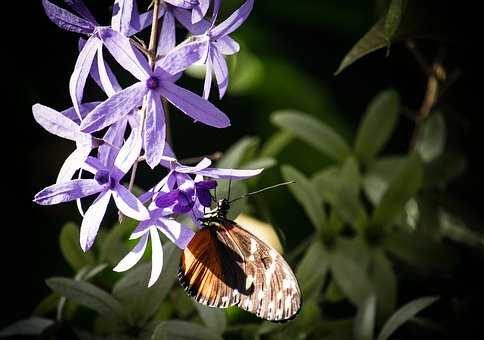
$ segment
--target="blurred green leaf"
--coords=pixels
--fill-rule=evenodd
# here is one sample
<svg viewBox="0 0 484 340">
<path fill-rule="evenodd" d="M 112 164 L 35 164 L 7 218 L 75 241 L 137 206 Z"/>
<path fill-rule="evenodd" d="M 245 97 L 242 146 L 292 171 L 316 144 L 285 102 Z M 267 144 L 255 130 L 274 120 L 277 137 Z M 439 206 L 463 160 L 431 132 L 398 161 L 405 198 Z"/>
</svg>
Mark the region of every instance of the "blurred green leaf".
<svg viewBox="0 0 484 340">
<path fill-rule="evenodd" d="M 255 150 L 259 144 L 259 138 L 255 137 L 244 137 L 230 147 L 224 154 L 221 160 L 216 164 L 220 168 L 237 168 L 244 163 L 245 163 L 253 159 L 247 155 L 254 156 Z"/>
<path fill-rule="evenodd" d="M 127 321 L 120 303 L 112 296 L 103 290 L 89 283 L 66 278 L 55 277 L 46 280 L 46 284 L 54 291 L 79 304 L 89 308 L 108 318 L 121 322 Z"/>
<path fill-rule="evenodd" d="M 308 179 L 304 175 L 294 168 L 285 164 L 281 169 L 283 177 L 287 181 L 294 181 L 296 182 L 288 186 L 289 189 L 296 199 L 302 206 L 316 229 L 321 230 L 325 220 L 325 216 L 323 207 L 322 200 L 316 192 L 314 187 Z"/>
<path fill-rule="evenodd" d="M 269 157 L 269 158 L 277 156 L 294 138 L 290 132 L 284 131 L 278 131 L 271 136 L 264 144 L 261 148 L 260 157 Z"/>
<path fill-rule="evenodd" d="M 7 337 L 25 335 L 39 335 L 48 327 L 52 325 L 54 321 L 48 319 L 36 317 L 34 317 L 27 319 L 18 321 L 0 330 L 0 337 Z"/>
<path fill-rule="evenodd" d="M 241 52 L 234 56 L 231 56 L 229 60 L 231 61 L 230 76 L 231 79 L 228 90 L 229 94 L 242 95 L 248 93 L 259 85 L 264 78 L 264 69 L 263 64 L 257 56 L 249 52 L 247 48 L 243 48 Z"/>
<path fill-rule="evenodd" d="M 194 312 L 195 308 L 193 301 L 193 299 L 188 295 L 184 289 L 180 287 L 180 288 L 176 289 L 176 294 L 175 299 L 176 303 L 174 303 L 174 305 L 179 317 L 184 318 L 188 317 L 188 316 Z"/>
<path fill-rule="evenodd" d="M 35 308 L 32 314 L 35 316 L 44 316 L 56 310 L 58 302 L 61 297 L 62 296 L 57 293 L 52 293 L 47 296 L 41 300 L 41 301 Z"/>
<path fill-rule="evenodd" d="M 155 330 L 151 339 L 154 340 L 222 340 L 223 338 L 214 331 L 197 324 L 184 321 L 171 320 L 161 322 Z"/>
<path fill-rule="evenodd" d="M 379 320 L 385 319 L 394 311 L 397 300 L 397 278 L 393 269 L 392 263 L 388 259 L 383 251 L 377 250 L 372 254 L 372 256 L 369 268 L 369 277 L 374 289 L 376 295 L 378 321 Z"/>
<path fill-rule="evenodd" d="M 361 229 L 366 225 L 368 218 L 365 210 L 359 198 L 359 190 L 361 182 L 358 166 L 354 158 L 350 157 L 345 162 L 340 170 L 330 167 L 316 174 L 312 181 L 317 189 L 337 213 L 342 220 L 357 229 Z"/>
<path fill-rule="evenodd" d="M 326 155 L 337 161 L 344 161 L 350 154 L 350 149 L 345 141 L 337 132 L 327 125 L 320 121 L 306 114 L 296 111 L 276 111 L 271 116 L 271 121 L 277 126 L 284 130 L 291 132 L 298 138 L 313 146 L 321 152 Z"/>
<path fill-rule="evenodd" d="M 423 170 L 421 162 L 417 155 L 411 155 L 398 170 L 397 174 L 392 178 L 379 204 L 375 209 L 373 216 L 373 223 L 383 226 L 390 225 L 394 220 L 403 210 L 407 201 L 416 195 L 422 184 Z"/>
<path fill-rule="evenodd" d="M 340 302 L 346 298 L 345 294 L 342 290 L 334 280 L 331 280 L 328 285 L 325 292 L 324 297 L 325 301 L 331 302 L 332 303 L 336 303 Z"/>
<path fill-rule="evenodd" d="M 316 299 L 321 293 L 329 267 L 329 257 L 319 240 L 315 240 L 309 247 L 297 267 L 296 274 L 304 299 L 310 300 L 314 298 Z"/>
<path fill-rule="evenodd" d="M 371 163 L 363 179 L 363 188 L 366 195 L 373 205 L 377 205 L 381 200 L 388 186 L 388 182 L 392 179 L 400 168 L 404 163 L 406 159 L 404 156 L 392 156 L 381 158 Z"/>
<path fill-rule="evenodd" d="M 350 258 L 343 253 L 337 252 L 331 253 L 330 264 L 334 279 L 350 301 L 357 306 L 361 305 L 372 292 L 372 285 L 364 269 Z"/>
<path fill-rule="evenodd" d="M 357 314 L 355 318 L 354 330 L 355 340 L 373 340 L 375 324 L 376 308 L 376 299 L 375 295 L 370 295 L 359 308 Z"/>
<path fill-rule="evenodd" d="M 458 217 L 444 210 L 438 212 L 438 219 L 442 235 L 451 239 L 455 241 L 463 243 L 473 247 L 480 246 L 484 246 L 484 235 L 481 234 L 467 227 L 466 223 Z"/>
<path fill-rule="evenodd" d="M 416 145 L 416 149 L 424 162 L 430 162 L 434 160 L 442 154 L 445 146 L 446 132 L 444 118 L 440 112 L 434 112 L 425 120 L 417 137 Z"/>
<path fill-rule="evenodd" d="M 393 232 L 385 237 L 382 246 L 390 253 L 401 260 L 421 270 L 429 275 L 434 271 L 439 271 L 448 272 L 457 265 L 458 257 L 456 253 L 453 249 L 438 242 L 428 236 L 421 233 Z"/>
<path fill-rule="evenodd" d="M 72 268 L 77 271 L 84 267 L 88 265 L 93 265 L 95 261 L 93 254 L 90 252 L 84 253 L 80 246 L 80 239 L 79 228 L 76 224 L 71 222 L 64 225 L 61 231 L 59 242 L 61 251 L 64 257 Z"/>
<path fill-rule="evenodd" d="M 125 218 L 122 223 L 117 223 L 113 225 L 106 235 L 101 244 L 100 251 L 100 261 L 107 262 L 113 266 L 117 264 L 124 257 L 128 250 L 126 245 L 123 243 L 123 239 L 127 239 L 129 234 L 134 230 L 136 226 L 139 222 L 133 219 Z"/>
<path fill-rule="evenodd" d="M 163 245 L 163 268 L 159 279 L 152 287 L 148 288 L 148 282 L 151 272 L 151 262 L 147 263 L 143 263 L 126 273 L 115 285 L 112 292 L 113 295 L 131 315 L 134 322 L 138 325 L 143 325 L 148 319 L 154 315 L 175 282 L 180 259 L 180 252 L 172 243 Z"/>
<path fill-rule="evenodd" d="M 405 9 L 405 0 L 391 0 L 389 6 L 385 19 L 384 32 L 385 38 L 388 43 L 389 47 L 393 39 L 401 23 L 402 19 Z"/>
<path fill-rule="evenodd" d="M 381 151 L 390 137 L 397 123 L 399 111 L 399 96 L 397 92 L 393 90 L 388 90 L 380 93 L 375 97 L 369 105 L 366 113 L 358 129 L 355 145 L 355 152 L 359 159 L 365 162 L 369 161 Z"/>
<path fill-rule="evenodd" d="M 108 264 L 100 264 L 98 265 L 88 269 L 85 274 L 84 276 L 83 274 L 82 280 L 87 281 L 88 281 L 95 277 L 105 270 L 108 266 Z"/>
<path fill-rule="evenodd" d="M 193 302 L 206 326 L 218 334 L 222 335 L 227 325 L 227 321 L 224 309 L 215 308 L 206 306 L 195 301 Z"/>
<path fill-rule="evenodd" d="M 386 322 L 381 331 L 377 339 L 378 340 L 387 340 L 397 329 L 424 309 L 428 307 L 435 302 L 439 298 L 435 297 L 424 297 L 412 301 L 404 305 Z"/>
</svg>

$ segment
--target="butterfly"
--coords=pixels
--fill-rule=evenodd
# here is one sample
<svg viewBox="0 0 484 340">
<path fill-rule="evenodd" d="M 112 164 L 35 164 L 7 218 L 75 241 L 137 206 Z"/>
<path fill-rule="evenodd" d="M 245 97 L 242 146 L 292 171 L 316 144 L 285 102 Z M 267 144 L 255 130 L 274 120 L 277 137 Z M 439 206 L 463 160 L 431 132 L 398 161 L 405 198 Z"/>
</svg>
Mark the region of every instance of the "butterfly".
<svg viewBox="0 0 484 340">
<path fill-rule="evenodd" d="M 230 202 L 226 199 L 222 199 L 218 204 L 214 211 L 204 215 L 201 220 L 203 228 L 198 230 L 185 249 L 182 254 L 178 277 L 181 284 L 190 296 L 200 303 L 212 307 L 225 308 L 236 305 L 245 310 L 261 318 L 275 322 L 282 322 L 295 318 L 301 307 L 301 294 L 297 280 L 289 265 L 278 252 L 232 220 L 227 218 L 227 214 L 230 208 Z"/>
</svg>

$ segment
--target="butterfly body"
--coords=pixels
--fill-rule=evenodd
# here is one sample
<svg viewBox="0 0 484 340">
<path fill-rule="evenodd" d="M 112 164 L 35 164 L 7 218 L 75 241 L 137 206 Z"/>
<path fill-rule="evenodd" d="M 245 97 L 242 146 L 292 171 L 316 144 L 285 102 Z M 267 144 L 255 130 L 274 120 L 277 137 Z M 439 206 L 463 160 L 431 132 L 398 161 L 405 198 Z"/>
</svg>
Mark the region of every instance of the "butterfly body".
<svg viewBox="0 0 484 340">
<path fill-rule="evenodd" d="M 237 224 L 226 217 L 230 205 L 226 200 L 222 200 L 214 211 L 207 214 L 201 220 L 204 227 L 197 232 L 183 252 L 178 277 L 185 290 L 198 302 L 212 307 L 225 308 L 235 305 L 256 315 L 267 320 L 279 322 L 291 319 L 298 313 L 301 305 L 300 290 L 296 279 L 289 266 L 280 254 L 271 247 Z"/>
</svg>

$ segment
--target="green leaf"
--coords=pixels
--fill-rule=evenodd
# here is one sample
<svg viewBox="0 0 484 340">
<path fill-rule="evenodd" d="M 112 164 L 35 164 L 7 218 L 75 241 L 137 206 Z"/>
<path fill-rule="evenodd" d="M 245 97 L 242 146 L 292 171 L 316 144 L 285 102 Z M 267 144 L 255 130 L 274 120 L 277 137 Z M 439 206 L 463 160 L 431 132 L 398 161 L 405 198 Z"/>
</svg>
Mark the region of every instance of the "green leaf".
<svg viewBox="0 0 484 340">
<path fill-rule="evenodd" d="M 395 176 L 397 172 L 404 163 L 406 158 L 402 156 L 391 156 L 387 157 L 381 158 L 372 163 L 368 169 L 363 179 L 363 188 L 366 195 L 371 202 L 376 206 L 381 200 L 386 190 L 391 179 Z"/>
<path fill-rule="evenodd" d="M 381 331 L 377 339 L 378 340 L 386 340 L 400 327 L 409 320 L 419 313 L 419 312 L 433 304 L 439 297 L 424 297 L 412 301 L 403 306 L 386 322 Z"/>
<path fill-rule="evenodd" d="M 405 0 L 391 0 L 385 19 L 384 32 L 385 37 L 389 46 L 393 39 L 401 23 L 402 19 L 405 9 Z"/>
<path fill-rule="evenodd" d="M 260 157 L 275 157 L 294 139 L 293 135 L 289 132 L 285 131 L 278 131 L 269 138 L 261 148 Z"/>
<path fill-rule="evenodd" d="M 95 264 L 95 260 L 92 253 L 84 253 L 80 246 L 80 241 L 79 227 L 74 223 L 68 223 L 63 226 L 59 239 L 61 252 L 66 260 L 73 269 L 77 271 L 86 266 Z"/>
<path fill-rule="evenodd" d="M 355 318 L 354 333 L 356 340 L 373 340 L 375 324 L 376 308 L 376 299 L 375 295 L 370 295 L 359 308 L 357 314 Z"/>
<path fill-rule="evenodd" d="M 369 161 L 377 155 L 383 148 L 390 137 L 397 123 L 399 111 L 399 96 L 397 92 L 393 90 L 387 90 L 377 95 L 368 106 L 367 111 L 358 129 L 355 145 L 355 152 L 359 159 L 365 162 Z"/>
<path fill-rule="evenodd" d="M 377 300 L 377 312 L 378 320 L 384 320 L 394 311 L 397 300 L 397 279 L 391 263 L 383 251 L 374 251 L 369 268 L 369 277 L 372 284 L 373 285 Z"/>
<path fill-rule="evenodd" d="M 335 74 L 336 75 L 340 74 L 342 71 L 355 62 L 366 55 L 387 46 L 387 41 L 385 37 L 384 30 L 384 19 L 381 19 L 357 42 L 345 56 L 341 62 Z"/>
<path fill-rule="evenodd" d="M 117 264 L 124 257 L 128 250 L 126 245 L 123 244 L 123 240 L 128 238 L 130 234 L 134 229 L 139 222 L 133 219 L 125 218 L 122 223 L 117 223 L 113 225 L 103 240 L 101 244 L 100 253 L 100 261 L 107 262 L 113 266 Z"/>
<path fill-rule="evenodd" d="M 325 218 L 322 200 L 315 190 L 314 186 L 311 183 L 303 174 L 291 166 L 286 165 L 281 167 L 281 170 L 283 177 L 286 181 L 294 181 L 296 182 L 288 186 L 289 189 L 296 199 L 301 205 L 316 229 L 321 230 L 325 220 Z"/>
<path fill-rule="evenodd" d="M 112 294 L 123 306 L 130 314 L 135 324 L 142 325 L 154 315 L 171 289 L 175 281 L 180 259 L 180 251 L 172 244 L 165 244 L 163 247 L 164 256 L 163 257 L 163 268 L 159 279 L 152 287 L 148 288 L 148 282 L 151 271 L 151 262 L 147 263 L 143 263 L 128 272 L 117 282 L 113 288 Z"/>
<path fill-rule="evenodd" d="M 359 190 L 361 182 L 358 166 L 354 158 L 350 157 L 345 162 L 341 170 L 336 169 L 331 167 L 317 174 L 312 181 L 317 189 L 337 213 L 342 220 L 357 229 L 361 229 L 366 225 L 368 218 L 365 210 L 359 198 Z"/>
<path fill-rule="evenodd" d="M 358 306 L 362 304 L 372 292 L 372 286 L 367 274 L 361 266 L 345 254 L 338 252 L 331 253 L 331 262 L 330 264 L 334 279 L 346 296 L 354 305 Z"/>
<path fill-rule="evenodd" d="M 55 277 L 46 280 L 47 285 L 54 291 L 79 304 L 89 308 L 108 318 L 121 322 L 126 321 L 122 307 L 116 299 L 103 290 L 89 283 L 66 278 Z"/>
<path fill-rule="evenodd" d="M 215 308 L 206 306 L 195 301 L 193 302 L 206 326 L 218 334 L 223 334 L 227 324 L 227 321 L 224 309 Z"/>
<path fill-rule="evenodd" d="M 43 299 L 41 301 L 35 308 L 32 314 L 35 316 L 43 316 L 48 314 L 56 310 L 58 302 L 61 297 L 58 293 L 51 293 Z"/>
<path fill-rule="evenodd" d="M 237 168 L 248 161 L 252 160 L 251 156 L 255 153 L 255 150 L 258 146 L 260 140 L 256 137 L 244 137 L 237 142 L 228 149 L 224 154 L 222 158 L 217 165 L 220 168 Z"/>
<path fill-rule="evenodd" d="M 0 330 L 0 337 L 6 337 L 22 335 L 39 335 L 48 327 L 52 325 L 54 321 L 48 319 L 36 317 L 34 317 L 27 319 L 18 321 Z"/>
<path fill-rule="evenodd" d="M 431 162 L 441 155 L 445 146 L 446 132 L 444 119 L 441 113 L 435 112 L 430 115 L 425 121 L 422 126 L 416 141 L 416 149 L 424 162 Z"/>
<path fill-rule="evenodd" d="M 276 111 L 271 116 L 271 121 L 277 126 L 286 131 L 290 132 L 300 139 L 319 150 L 319 151 L 337 161 L 344 161 L 350 154 L 350 149 L 344 139 L 334 130 L 320 121 L 306 114 L 296 111 Z"/>
<path fill-rule="evenodd" d="M 373 224 L 384 226 L 391 224 L 399 214 L 403 211 L 408 200 L 417 194 L 422 184 L 423 172 L 423 168 L 420 159 L 415 155 L 411 155 L 404 162 L 390 182 L 388 187 L 385 192 L 380 203 L 376 208 L 373 215 Z"/>
<path fill-rule="evenodd" d="M 151 339 L 154 340 L 224 340 L 221 336 L 212 330 L 204 327 L 198 324 L 187 322 L 185 321 L 171 320 L 161 322 L 155 330 Z"/>
<path fill-rule="evenodd" d="M 236 55 L 229 57 L 229 60 L 236 60 L 234 67 L 230 67 L 230 76 L 231 80 L 229 86 L 228 93 L 231 94 L 240 95 L 249 92 L 258 86 L 264 80 L 264 69 L 262 61 L 255 55 L 249 52 L 247 48 L 244 48 L 241 52 Z"/>
<path fill-rule="evenodd" d="M 85 281 L 88 281 L 95 277 L 105 270 L 108 266 L 108 264 L 104 263 L 88 269 L 81 279 Z"/>
<path fill-rule="evenodd" d="M 329 255 L 327 254 L 319 240 L 315 240 L 309 247 L 299 263 L 296 272 L 296 274 L 302 293 L 305 299 L 310 300 L 313 298 L 317 298 L 321 293 L 329 267 Z"/>
</svg>

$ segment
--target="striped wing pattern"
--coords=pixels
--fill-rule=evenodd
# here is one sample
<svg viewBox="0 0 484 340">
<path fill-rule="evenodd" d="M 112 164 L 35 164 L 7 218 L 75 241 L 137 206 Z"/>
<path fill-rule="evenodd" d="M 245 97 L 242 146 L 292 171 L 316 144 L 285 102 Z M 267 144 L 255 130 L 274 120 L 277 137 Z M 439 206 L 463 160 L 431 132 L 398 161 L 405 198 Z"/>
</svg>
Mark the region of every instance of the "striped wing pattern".
<svg viewBox="0 0 484 340">
<path fill-rule="evenodd" d="M 203 229 L 198 231 L 183 253 L 179 274 L 180 281 L 190 295 L 198 302 L 214 307 L 224 308 L 235 305 L 269 321 L 284 321 L 294 318 L 300 309 L 301 303 L 300 291 L 294 274 L 282 256 L 262 241 L 232 221 L 220 218 Z"/>
</svg>

